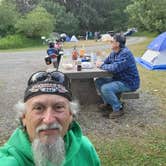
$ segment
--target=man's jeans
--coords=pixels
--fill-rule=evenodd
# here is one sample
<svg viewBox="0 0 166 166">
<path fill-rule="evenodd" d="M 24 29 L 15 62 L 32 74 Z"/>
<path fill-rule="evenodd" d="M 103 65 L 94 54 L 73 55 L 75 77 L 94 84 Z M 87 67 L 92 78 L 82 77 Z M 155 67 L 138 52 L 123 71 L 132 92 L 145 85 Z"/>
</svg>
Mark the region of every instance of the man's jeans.
<svg viewBox="0 0 166 166">
<path fill-rule="evenodd" d="M 122 106 L 121 102 L 120 101 L 117 96 L 117 92 L 118 93 L 124 92 L 131 91 L 131 89 L 125 86 L 125 84 L 120 81 L 113 81 L 112 78 L 108 77 L 103 77 L 105 78 L 99 78 L 95 80 L 95 83 L 96 87 L 100 94 L 104 102 L 104 103 L 109 104 L 112 106 L 113 111 L 119 111 Z"/>
</svg>

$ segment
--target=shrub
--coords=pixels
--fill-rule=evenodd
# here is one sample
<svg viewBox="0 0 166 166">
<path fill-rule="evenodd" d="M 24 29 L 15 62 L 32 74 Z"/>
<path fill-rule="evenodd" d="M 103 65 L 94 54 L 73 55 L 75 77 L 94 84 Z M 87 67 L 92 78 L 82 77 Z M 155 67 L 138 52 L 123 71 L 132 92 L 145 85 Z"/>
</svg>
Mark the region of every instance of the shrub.
<svg viewBox="0 0 166 166">
<path fill-rule="evenodd" d="M 45 9 L 39 6 L 36 8 L 25 16 L 26 17 L 23 17 L 19 20 L 18 21 L 15 26 L 17 30 L 18 33 L 21 33 L 27 36 L 28 37 L 39 37 L 43 35 L 47 35 L 51 32 L 53 31 L 53 16 L 48 13 Z"/>
<path fill-rule="evenodd" d="M 4 2 L 0 4 L 0 36 L 4 36 L 6 35 L 13 34 L 15 31 L 14 25 L 15 25 L 19 17 L 19 13 L 16 11 L 15 7 L 12 3 L 8 3 L 4 1 L 2 1 Z"/>
<path fill-rule="evenodd" d="M 40 39 L 36 39 L 28 38 L 24 36 L 18 35 L 8 35 L 10 36 L 6 36 L 5 38 L 0 39 L 0 49 L 8 49 L 17 48 L 21 48 L 32 47 L 37 46 L 41 44 L 41 40 Z"/>
</svg>

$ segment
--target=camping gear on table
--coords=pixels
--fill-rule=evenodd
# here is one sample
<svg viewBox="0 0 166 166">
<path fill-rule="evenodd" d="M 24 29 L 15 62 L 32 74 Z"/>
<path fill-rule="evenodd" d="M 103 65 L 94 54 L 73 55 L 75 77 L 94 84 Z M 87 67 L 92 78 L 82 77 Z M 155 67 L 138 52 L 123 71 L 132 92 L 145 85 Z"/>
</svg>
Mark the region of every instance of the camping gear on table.
<svg viewBox="0 0 166 166">
<path fill-rule="evenodd" d="M 93 68 L 93 64 L 90 62 L 82 62 L 81 67 L 82 65 L 82 69 L 92 69 Z"/>
</svg>

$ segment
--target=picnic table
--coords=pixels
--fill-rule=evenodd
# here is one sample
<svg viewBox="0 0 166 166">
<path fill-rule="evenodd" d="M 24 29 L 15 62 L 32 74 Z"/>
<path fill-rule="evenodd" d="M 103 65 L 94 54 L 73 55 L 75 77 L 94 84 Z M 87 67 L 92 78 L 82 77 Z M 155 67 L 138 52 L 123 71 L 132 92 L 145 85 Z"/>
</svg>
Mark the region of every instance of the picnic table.
<svg viewBox="0 0 166 166">
<path fill-rule="evenodd" d="M 71 82 L 71 88 L 73 96 L 73 98 L 79 100 L 79 103 L 82 105 L 96 104 L 99 102 L 101 102 L 101 98 L 97 93 L 94 82 L 95 79 L 99 77 L 110 77 L 113 75 L 109 72 L 98 68 L 94 65 L 93 64 L 93 68 L 85 69 L 80 70 L 82 71 L 77 71 L 77 67 L 76 65 L 69 69 L 67 67 L 67 69 L 62 66 L 65 64 L 71 64 L 73 63 L 71 57 L 67 57 L 69 58 L 62 58 L 59 69 L 69 77 Z M 118 95 L 121 100 L 132 99 L 138 99 L 139 97 L 139 92 L 135 91 L 131 92 L 124 92 Z"/>
<path fill-rule="evenodd" d="M 73 67 L 69 69 L 64 68 L 63 65 L 66 63 L 72 63 L 72 60 L 69 58 L 62 58 L 62 60 L 59 69 L 69 77 L 71 81 L 71 88 L 74 99 L 77 99 L 81 105 L 90 104 L 96 104 L 100 99 L 100 98 L 97 94 L 94 82 L 94 79 L 98 77 L 104 77 L 111 76 L 111 73 L 108 72 L 100 69 L 94 66 L 93 68 L 85 69 L 80 70 L 82 71 L 77 71 L 77 67 L 76 65 Z"/>
</svg>

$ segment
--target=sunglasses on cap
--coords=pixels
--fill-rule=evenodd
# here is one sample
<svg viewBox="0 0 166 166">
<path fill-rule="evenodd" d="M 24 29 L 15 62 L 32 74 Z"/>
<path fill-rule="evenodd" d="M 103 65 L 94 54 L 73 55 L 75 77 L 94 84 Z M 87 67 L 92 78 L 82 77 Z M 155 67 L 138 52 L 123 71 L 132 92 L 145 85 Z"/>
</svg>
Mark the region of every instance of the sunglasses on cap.
<svg viewBox="0 0 166 166">
<path fill-rule="evenodd" d="M 57 84 L 61 84 L 65 86 L 68 89 L 70 89 L 70 81 L 68 77 L 63 73 L 58 71 L 49 72 L 43 71 L 39 71 L 37 72 L 32 74 L 28 81 L 28 86 L 35 84 L 39 82 L 52 82 Z"/>
<path fill-rule="evenodd" d="M 72 94 L 70 90 L 70 81 L 68 77 L 63 73 L 58 71 L 49 72 L 43 71 L 39 71 L 37 72 L 32 74 L 28 81 L 27 85 L 28 85 L 25 91 L 24 96 L 24 102 L 25 102 L 29 99 L 35 96 L 43 94 L 56 94 L 64 97 L 71 101 L 72 99 Z"/>
</svg>

